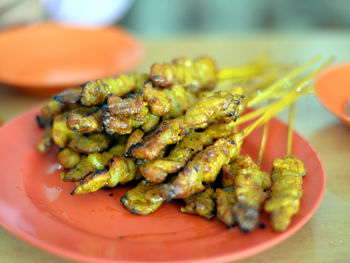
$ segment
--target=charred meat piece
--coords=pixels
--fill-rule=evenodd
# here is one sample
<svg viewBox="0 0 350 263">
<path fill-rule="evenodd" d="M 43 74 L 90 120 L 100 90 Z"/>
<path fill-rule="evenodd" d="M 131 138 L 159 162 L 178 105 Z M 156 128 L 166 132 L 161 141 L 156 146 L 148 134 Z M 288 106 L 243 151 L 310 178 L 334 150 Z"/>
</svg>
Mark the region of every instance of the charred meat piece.
<svg viewBox="0 0 350 263">
<path fill-rule="evenodd" d="M 163 185 L 161 192 L 162 197 L 167 199 L 178 198 L 186 198 L 196 193 L 203 191 L 204 187 L 203 183 L 210 183 L 214 182 L 223 165 L 227 164 L 233 156 L 238 155 L 243 141 L 242 133 L 237 133 L 227 138 L 219 138 L 213 145 L 209 146 L 195 156 L 192 161 L 188 162 L 187 166 L 179 173 L 174 182 Z"/>
<path fill-rule="evenodd" d="M 144 166 L 140 168 L 141 172 L 145 178 L 151 181 L 156 182 L 163 182 L 166 178 L 169 173 L 175 173 L 180 171 L 186 164 L 190 160 L 200 151 L 205 147 L 213 143 L 215 139 L 223 137 L 232 135 L 234 131 L 233 128 L 233 123 L 225 125 L 221 124 L 214 124 L 210 125 L 207 129 L 201 132 L 193 132 L 185 135 L 182 141 L 178 142 L 174 149 L 171 150 L 168 156 L 164 158 L 160 158 L 150 161 Z"/>
<path fill-rule="evenodd" d="M 71 141 L 74 136 L 79 136 L 80 134 L 69 129 L 67 124 L 68 120 L 68 116 L 71 114 L 76 114 L 85 115 L 93 113 L 93 112 L 97 109 L 92 107 L 88 108 L 84 107 L 76 107 L 72 109 L 59 114 L 54 118 L 52 128 L 52 136 L 54 143 L 60 147 L 64 147 Z"/>
<path fill-rule="evenodd" d="M 58 94 L 53 97 L 54 100 L 65 105 L 74 104 L 78 104 L 80 101 L 82 89 L 83 88 L 79 86 L 77 87 L 69 88 Z"/>
<path fill-rule="evenodd" d="M 186 164 L 193 156 L 204 148 L 204 146 L 211 144 L 214 141 L 204 132 L 195 132 L 185 135 L 183 140 L 172 150 L 167 157 L 163 158 L 159 158 L 148 162 L 145 166 L 140 168 L 141 172 L 145 178 L 153 182 L 163 182 L 166 178 L 169 173 L 175 173 L 181 170 Z"/>
<path fill-rule="evenodd" d="M 44 133 L 43 137 L 39 143 L 38 142 L 37 148 L 40 153 L 44 153 L 48 152 L 53 144 L 52 133 L 52 119 L 39 115 L 35 117 L 37 118 L 36 119 L 39 127 L 44 129 Z"/>
<path fill-rule="evenodd" d="M 187 89 L 192 89 L 197 92 L 200 89 L 211 88 L 215 85 L 216 81 L 216 69 L 214 61 L 210 58 L 206 57 L 202 57 L 193 61 L 188 58 L 182 58 L 175 60 L 171 63 L 155 64 L 151 67 L 151 79 L 154 85 L 165 88 L 166 87 L 175 85 L 180 84 Z"/>
<path fill-rule="evenodd" d="M 146 137 L 144 141 L 134 147 L 130 156 L 141 159 L 147 158 L 146 159 L 152 160 L 158 156 L 160 151 L 168 145 L 176 143 L 182 140 L 184 135 L 194 128 L 205 128 L 209 122 L 214 120 L 220 112 L 225 111 L 229 108 L 233 107 L 232 112 L 236 106 L 235 100 L 242 99 L 241 95 L 234 95 L 228 92 L 217 92 L 203 100 L 199 101 L 190 107 L 184 115 L 174 119 L 164 121 L 158 126 L 157 130 L 150 135 Z"/>
<path fill-rule="evenodd" d="M 86 156 L 82 156 L 80 161 L 75 165 L 74 165 L 72 169 L 63 176 L 63 181 L 79 181 L 86 177 L 90 173 L 100 170 L 100 171 L 105 170 L 108 164 L 109 160 L 113 158 L 113 156 L 122 156 L 124 151 L 125 145 L 119 144 L 114 146 L 108 151 L 100 153 L 91 153 Z"/>
<path fill-rule="evenodd" d="M 164 201 L 160 194 L 160 184 L 150 182 L 143 180 L 134 188 L 128 191 L 121 199 L 122 204 L 129 210 L 134 214 L 146 215 L 155 211 L 159 208 Z"/>
<path fill-rule="evenodd" d="M 137 144 L 137 143 L 141 142 L 144 135 L 144 132 L 140 129 L 136 129 L 128 138 L 126 143 L 125 150 L 125 154 L 129 151 L 132 146 Z"/>
<path fill-rule="evenodd" d="M 133 96 L 125 98 L 122 98 L 116 95 L 112 94 L 110 95 L 109 95 L 107 100 L 108 110 L 111 113 L 117 115 L 129 116 L 137 114 L 141 112 L 142 110 L 146 105 L 141 97 L 137 93 Z"/>
<path fill-rule="evenodd" d="M 232 159 L 230 163 L 226 165 L 223 166 L 222 170 L 223 174 L 222 183 L 223 187 L 234 187 L 236 178 L 240 169 L 251 167 L 257 167 L 252 159 L 247 155 L 238 155 L 236 158 Z"/>
<path fill-rule="evenodd" d="M 215 209 L 214 192 L 213 188 L 209 187 L 207 187 L 205 191 L 198 193 L 195 194 L 189 197 L 184 199 L 186 206 L 182 207 L 181 208 L 181 212 L 186 213 L 192 214 L 196 214 L 203 217 L 207 219 L 211 219 L 215 214 Z"/>
<path fill-rule="evenodd" d="M 177 117 L 183 113 L 189 106 L 193 104 L 195 100 L 195 96 L 190 93 L 180 86 L 176 86 L 165 90 L 154 88 L 150 82 L 146 82 L 144 88 L 139 93 L 129 94 L 125 98 L 121 98 L 115 95 L 110 95 L 108 98 L 108 102 L 107 107 L 104 108 L 104 112 L 101 117 L 107 133 L 112 134 L 130 134 L 135 129 L 141 127 L 144 131 L 148 131 L 154 128 L 159 121 L 159 117 L 170 118 Z"/>
<path fill-rule="evenodd" d="M 238 205 L 235 209 L 235 213 L 238 225 L 244 232 L 248 232 L 254 229 L 257 223 L 258 223 L 259 213 L 260 210 L 267 197 L 265 190 L 271 187 L 271 179 L 269 174 L 259 169 L 258 165 L 254 163 L 252 159 L 248 155 L 244 155 L 246 156 L 241 157 L 236 160 L 237 165 L 241 167 L 238 172 L 235 178 L 235 182 L 234 187 L 238 204 Z"/>
<path fill-rule="evenodd" d="M 70 141 L 67 146 L 76 152 L 86 154 L 98 152 L 101 152 L 107 149 L 110 143 L 110 139 L 108 135 L 100 133 L 95 133 L 97 134 L 93 134 L 85 135 L 75 134 Z"/>
<path fill-rule="evenodd" d="M 180 117 L 175 119 L 165 120 L 160 123 L 155 131 L 149 135 L 141 142 L 135 145 L 129 153 L 129 156 L 134 157 L 140 159 L 146 159 L 151 160 L 159 156 L 162 151 L 164 150 L 167 145 L 176 143 L 181 140 L 184 135 L 190 130 L 190 126 L 186 129 L 183 124 L 184 117 Z"/>
<path fill-rule="evenodd" d="M 96 191 L 104 187 L 108 187 L 111 188 L 115 187 L 118 183 L 123 184 L 129 182 L 135 178 L 137 171 L 136 164 L 135 166 L 134 160 L 121 157 L 113 157 L 109 162 L 109 168 L 101 172 L 94 172 L 85 177 L 73 191 L 72 194 L 84 194 Z"/>
<path fill-rule="evenodd" d="M 166 119 L 173 118 L 180 116 L 191 106 L 196 102 L 196 96 L 192 93 L 186 90 L 183 86 L 179 85 L 172 86 L 166 89 L 161 89 L 153 87 L 151 82 L 146 82 L 144 87 L 142 90 L 142 95 L 144 100 L 147 104 L 150 109 L 152 114 L 160 117 L 164 115 Z"/>
<path fill-rule="evenodd" d="M 108 109 L 104 109 L 104 111 L 101 117 L 103 123 L 105 128 L 105 131 L 109 134 L 115 134 L 124 135 L 132 133 L 133 130 L 138 128 L 144 125 L 150 114 L 147 107 L 143 107 L 141 111 L 141 112 L 138 113 L 134 115 L 129 116 L 112 114 Z"/>
<path fill-rule="evenodd" d="M 215 196 L 217 209 L 217 217 L 218 219 L 229 227 L 233 227 L 236 223 L 234 211 L 234 207 L 237 203 L 234 190 L 232 187 L 222 188 L 217 188 L 215 192 Z"/>
<path fill-rule="evenodd" d="M 67 121 L 67 126 L 70 130 L 75 131 L 81 133 L 98 132 L 102 132 L 104 129 L 103 124 L 101 119 L 102 109 L 98 109 L 100 110 L 96 110 L 92 113 L 87 115 L 84 115 L 80 113 L 75 113 L 75 112 L 68 114 Z"/>
<path fill-rule="evenodd" d="M 66 109 L 66 105 L 62 103 L 52 99 L 53 100 L 50 100 L 45 104 L 41 107 L 41 112 L 43 116 L 49 118 L 49 119 L 53 119 L 56 115 L 60 114 L 62 111 Z"/>
<path fill-rule="evenodd" d="M 49 126 L 44 129 L 44 133 L 43 137 L 39 143 L 38 142 L 37 148 L 40 153 L 47 153 L 51 148 L 53 144 L 52 133 L 52 128 Z"/>
<path fill-rule="evenodd" d="M 160 120 L 160 118 L 159 117 L 154 115 L 150 113 L 147 113 L 147 114 L 142 126 L 141 127 L 143 131 L 148 132 L 152 130 L 156 127 Z"/>
<path fill-rule="evenodd" d="M 52 138 L 55 144 L 59 146 L 60 147 L 65 147 L 71 139 L 75 134 L 74 132 L 67 128 L 67 114 L 58 114 L 54 119 L 52 127 Z"/>
<path fill-rule="evenodd" d="M 152 114 L 159 117 L 163 116 L 169 112 L 172 106 L 173 101 L 172 100 L 168 95 L 167 93 L 162 90 L 154 88 L 150 82 L 146 83 L 142 91 L 143 97 L 143 98 L 147 103 L 150 109 Z"/>
<path fill-rule="evenodd" d="M 111 93 L 112 94 L 121 97 L 131 92 L 137 91 L 143 87 L 144 82 L 148 80 L 149 76 L 145 74 L 133 73 L 127 75 L 122 75 L 117 78 L 111 78 L 101 79 L 94 81 L 88 82 L 83 85 L 81 96 L 81 103 L 85 106 L 102 105 Z"/>
<path fill-rule="evenodd" d="M 208 124 L 208 122 L 224 116 L 234 115 L 237 111 L 238 104 L 236 104 L 244 99 L 240 94 L 242 93 L 234 93 L 226 91 L 218 91 L 211 96 L 204 98 L 200 100 L 187 110 L 184 121 L 186 125 L 190 125 L 194 127 L 203 127 L 202 125 Z M 242 92 L 242 90 L 236 89 L 232 92 Z"/>
<path fill-rule="evenodd" d="M 80 154 L 68 148 L 65 148 L 61 150 L 58 155 L 58 160 L 62 167 L 66 169 L 70 169 L 74 167 L 77 163 L 79 163 L 81 158 Z"/>
</svg>

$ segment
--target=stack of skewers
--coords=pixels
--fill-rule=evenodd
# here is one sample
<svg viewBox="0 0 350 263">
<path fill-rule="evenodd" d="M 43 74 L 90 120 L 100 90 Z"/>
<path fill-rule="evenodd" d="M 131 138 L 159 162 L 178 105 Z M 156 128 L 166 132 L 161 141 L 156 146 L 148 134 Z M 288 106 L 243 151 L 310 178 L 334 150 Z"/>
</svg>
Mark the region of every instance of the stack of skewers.
<svg viewBox="0 0 350 263">
<path fill-rule="evenodd" d="M 184 202 L 180 212 L 194 214 L 210 219 L 215 216 L 230 228 L 237 224 L 244 233 L 253 230 L 259 221 L 259 214 L 263 211 L 271 215 L 272 226 L 277 231 L 285 231 L 289 226 L 292 216 L 297 213 L 302 195 L 302 177 L 307 174 L 302 161 L 291 155 L 292 127 L 294 116 L 294 103 L 300 96 L 312 93 L 309 83 L 313 77 L 332 61 L 328 60 L 321 65 L 314 67 L 322 58 L 316 57 L 288 73 L 289 68 L 270 61 L 264 56 L 243 67 L 217 70 L 214 61 L 207 56 L 198 59 L 180 58 L 171 63 L 153 64 L 149 74 L 132 73 L 128 75 L 88 82 L 82 86 L 71 88 L 53 97 L 41 110 L 42 115 L 37 116 L 38 125 L 45 129 L 44 136 L 38 147 L 40 152 L 47 153 L 54 144 L 60 148 L 58 159 L 62 167 L 61 180 L 77 184 L 71 195 L 86 194 L 107 188 L 113 188 L 120 184 L 136 184 L 121 199 L 122 204 L 134 214 L 145 215 L 155 212 L 163 203 L 178 199 Z M 289 105 L 291 109 L 286 157 L 274 160 L 272 174 L 259 169 L 265 146 L 269 120 Z M 248 155 L 239 155 L 245 137 L 262 124 L 264 129 L 257 163 Z M 239 125 L 253 119 L 257 120 L 242 130 Z M 245 111 L 262 104 L 266 105 L 247 112 Z"/>
</svg>

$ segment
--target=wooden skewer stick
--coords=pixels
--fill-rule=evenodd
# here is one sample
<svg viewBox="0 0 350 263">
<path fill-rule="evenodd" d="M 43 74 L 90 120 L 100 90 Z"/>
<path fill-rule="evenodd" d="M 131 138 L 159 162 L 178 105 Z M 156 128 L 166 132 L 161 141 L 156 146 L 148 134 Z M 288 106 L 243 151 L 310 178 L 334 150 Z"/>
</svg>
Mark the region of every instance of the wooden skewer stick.
<svg viewBox="0 0 350 263">
<path fill-rule="evenodd" d="M 323 69 L 330 64 L 333 60 L 333 58 L 330 58 L 321 65 L 315 70 L 313 71 L 309 74 L 300 82 L 295 87 L 290 93 L 278 102 L 271 108 L 264 113 L 259 119 L 249 126 L 243 130 L 244 137 L 248 136 L 253 130 L 277 114 L 281 111 L 287 106 L 295 101 L 301 94 L 301 92 L 312 78 L 313 78 Z"/>
<path fill-rule="evenodd" d="M 270 109 L 274 107 L 275 106 L 277 102 L 272 102 L 274 103 L 269 103 L 269 104 L 259 108 L 244 115 L 239 117 L 236 122 L 236 125 L 239 125 L 254 119 L 260 116 Z M 300 93 L 301 96 L 305 95 L 309 95 L 312 94 L 309 88 L 305 89 L 303 89 Z M 283 97 L 287 95 L 289 93 L 285 93 Z"/>
<path fill-rule="evenodd" d="M 236 124 L 239 125 L 246 122 L 256 118 L 260 116 L 268 110 L 272 108 L 276 103 L 272 103 L 270 104 L 265 106 L 248 113 L 241 116 L 237 119 Z"/>
<path fill-rule="evenodd" d="M 286 155 L 289 156 L 291 155 L 292 147 L 293 130 L 293 126 L 295 117 L 295 103 L 292 103 L 290 106 L 289 114 L 288 129 L 287 146 Z"/>
<path fill-rule="evenodd" d="M 266 71 L 266 68 L 270 67 L 272 64 L 269 60 L 268 56 L 264 55 L 265 56 L 260 56 L 256 58 L 253 62 L 245 66 L 240 67 L 226 68 L 221 70 L 217 72 L 217 77 L 219 81 L 224 80 L 238 78 L 244 78 L 253 76 L 258 75 Z"/>
<path fill-rule="evenodd" d="M 285 86 L 290 86 L 292 81 L 297 77 L 299 76 L 309 69 L 313 65 L 321 60 L 321 56 L 317 56 L 305 63 L 299 67 L 292 71 L 284 77 L 274 83 L 266 89 L 259 95 L 252 98 L 247 104 L 248 107 L 251 107 L 261 102 L 272 95 L 277 89 L 282 87 Z"/>
<path fill-rule="evenodd" d="M 267 138 L 268 136 L 269 122 L 266 122 L 264 125 L 262 137 L 260 147 L 258 159 L 257 164 L 260 168 L 260 166 L 262 159 L 263 155 L 266 145 Z"/>
</svg>

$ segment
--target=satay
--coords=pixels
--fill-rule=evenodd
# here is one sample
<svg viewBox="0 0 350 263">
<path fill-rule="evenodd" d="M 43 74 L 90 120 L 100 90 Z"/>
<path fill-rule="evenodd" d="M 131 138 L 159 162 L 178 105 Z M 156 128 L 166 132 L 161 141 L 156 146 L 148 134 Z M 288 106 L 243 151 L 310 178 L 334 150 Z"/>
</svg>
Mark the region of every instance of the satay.
<svg viewBox="0 0 350 263">
<path fill-rule="evenodd" d="M 261 208 L 267 197 L 266 191 L 271 185 L 271 178 L 269 174 L 260 169 L 260 165 L 266 144 L 268 132 L 268 122 L 266 122 L 264 126 L 259 153 L 257 164 L 247 155 L 237 157 L 233 162 L 233 163 L 228 170 L 223 172 L 223 186 L 232 184 L 236 195 L 237 203 L 233 207 L 234 219 L 243 232 L 248 232 L 253 230 L 258 223 L 259 216 Z M 231 174 L 232 178 L 228 178 Z"/>
<path fill-rule="evenodd" d="M 249 135 L 253 130 L 282 109 L 285 106 L 292 102 L 296 97 L 294 93 L 297 89 L 296 87 L 291 93 L 263 115 L 260 119 L 245 129 L 243 133 L 235 133 L 230 139 L 222 138 L 216 141 L 213 145 L 208 147 L 196 155 L 178 175 L 172 184 L 166 184 L 161 187 L 161 194 L 163 198 L 171 199 L 174 198 L 185 198 L 190 196 L 195 193 L 203 191 L 204 189 L 203 183 L 209 183 L 213 182 L 221 169 L 223 165 L 227 164 L 235 155 L 238 155 L 243 140 L 243 136 Z M 269 175 L 260 171 L 256 166 L 240 170 L 238 175 L 235 179 L 236 195 L 242 199 L 241 207 L 247 207 L 247 213 L 250 214 L 249 209 L 257 210 L 265 199 L 264 190 L 268 188 L 271 183 Z M 250 189 L 250 184 L 243 184 L 248 179 L 254 183 L 260 184 L 258 189 Z M 242 191 L 237 188 L 247 189 L 248 191 Z"/>
<path fill-rule="evenodd" d="M 230 211 L 226 213 L 232 214 L 233 219 L 225 219 L 229 226 L 232 226 L 236 222 L 245 233 L 251 231 L 257 225 L 260 210 L 267 197 L 266 191 L 271 185 L 271 179 L 269 174 L 260 170 L 258 165 L 254 163 L 250 157 L 247 155 L 245 156 L 241 156 L 231 162 L 235 166 L 224 166 L 223 181 L 224 186 L 233 188 L 231 189 L 235 192 L 237 203 L 230 208 L 225 207 L 224 211 Z M 244 137 L 248 135 L 257 127 L 269 119 L 287 105 L 293 102 L 296 97 L 295 93 L 298 89 L 298 85 L 289 95 L 282 99 L 271 108 L 261 117 L 254 123 L 243 130 Z M 261 150 L 259 154 L 259 164 L 261 160 L 264 147 L 265 149 L 266 138 L 262 138 Z M 267 129 L 264 129 L 263 137 L 267 137 Z"/>
<path fill-rule="evenodd" d="M 156 182 L 163 182 L 166 178 L 169 173 L 175 173 L 181 170 L 186 164 L 189 160 L 206 146 L 212 144 L 214 140 L 223 137 L 233 134 L 234 128 L 234 122 L 230 122 L 232 123 L 222 125 L 222 123 L 213 124 L 207 127 L 204 131 L 200 132 L 193 132 L 185 136 L 184 136 L 183 140 L 178 143 L 175 148 L 171 150 L 168 156 L 164 158 L 160 158 L 150 161 L 144 166 L 140 168 L 141 172 L 145 178 L 151 181 Z"/>
<path fill-rule="evenodd" d="M 87 154 L 95 152 L 100 152 L 104 150 L 109 146 L 110 142 L 110 138 L 105 134 L 101 133 L 89 134 L 85 135 L 71 130 L 67 127 L 69 113 L 67 114 L 60 114 L 56 116 L 53 122 L 52 129 L 52 138 L 55 144 L 61 147 L 68 147 L 76 152 L 83 153 Z"/>
<path fill-rule="evenodd" d="M 158 156 L 162 149 L 164 149 L 167 145 L 176 143 L 181 140 L 192 128 L 205 128 L 210 121 L 214 121 L 217 116 L 223 112 L 224 112 L 228 115 L 232 115 L 236 113 L 238 102 L 243 99 L 240 93 L 243 91 L 236 89 L 232 92 L 217 92 L 212 96 L 206 98 L 196 103 L 188 109 L 184 115 L 174 119 L 163 121 L 153 133 L 145 138 L 143 142 L 136 145 L 135 146 L 130 153 L 130 156 L 141 159 L 145 159 L 152 160 Z"/>
<path fill-rule="evenodd" d="M 72 139 L 72 138 L 80 136 L 81 134 L 73 131 L 68 128 L 68 117 L 70 114 L 74 114 L 87 115 L 92 113 L 97 109 L 92 107 L 88 108 L 84 107 L 76 107 L 74 108 L 66 111 L 59 114 L 54 117 L 52 127 L 52 136 L 54 143 L 60 147 L 65 147 Z"/>
<path fill-rule="evenodd" d="M 162 151 L 164 150 L 167 145 L 176 143 L 181 140 L 184 135 L 190 131 L 189 126 L 187 129 L 183 128 L 184 117 L 182 116 L 177 118 L 163 121 L 157 126 L 156 130 L 146 137 L 143 141 L 136 144 L 130 150 L 127 155 L 129 157 L 134 157 L 140 159 L 146 159 L 151 160 L 159 156 Z"/>
<path fill-rule="evenodd" d="M 258 222 L 259 214 L 260 209 L 267 196 L 265 190 L 270 187 L 271 184 L 270 175 L 260 170 L 257 164 L 247 155 L 239 155 L 231 161 L 231 163 L 223 167 L 223 177 L 222 181 L 224 189 L 216 188 L 217 215 L 218 219 L 224 223 L 229 227 L 234 227 L 237 223 L 242 231 L 247 232 L 252 231 Z"/>
<path fill-rule="evenodd" d="M 265 190 L 269 188 L 271 184 L 270 176 L 266 173 L 259 170 L 249 161 L 249 165 L 238 171 L 238 175 L 235 179 L 235 190 L 238 202 L 240 205 L 235 213 L 237 222 L 242 230 L 247 232 L 252 230 L 257 223 L 258 213 L 267 196 Z M 298 200 L 293 208 L 289 207 L 287 214 L 282 215 L 276 212 L 272 217 L 273 225 L 278 231 L 284 231 L 290 222 L 290 218 L 298 209 Z M 276 104 L 276 111 L 272 110 L 271 113 L 275 114 L 281 109 L 278 107 L 284 107 L 294 101 L 297 97 L 296 93 L 304 87 L 306 82 L 316 74 L 325 64 L 324 64 L 297 85 L 289 95 Z M 278 193 L 279 189 L 283 189 L 295 187 L 296 196 L 300 199 L 301 195 L 298 195 L 298 181 L 301 188 L 300 180 L 291 181 L 287 179 L 285 181 L 281 180 L 279 184 L 272 186 L 271 190 L 274 189 Z M 273 202 L 269 199 L 265 205 L 265 210 L 272 212 L 273 206 L 276 210 L 277 205 L 283 206 L 284 204 L 281 200 Z M 304 172 L 303 167 L 298 161 L 293 165 L 292 165 L 288 164 L 279 164 L 283 167 L 287 166 L 289 169 L 293 166 Z M 262 152 L 264 148 L 264 142 L 262 141 L 261 150 L 259 154 L 259 163 L 261 160 Z M 273 173 L 273 177 L 274 183 L 279 174 L 278 172 L 280 168 Z M 278 167 L 279 160 L 277 160 L 275 165 Z M 270 115 L 268 112 L 264 114 L 266 117 Z M 291 127 L 289 131 L 290 136 L 291 138 Z M 262 121 L 264 118 L 260 118 Z"/>
<path fill-rule="evenodd" d="M 214 88 L 224 71 L 217 71 L 212 60 L 208 58 L 203 58 L 193 61 L 184 57 L 168 64 L 155 64 L 152 68 L 150 74 L 132 74 L 89 82 L 81 86 L 69 89 L 57 95 L 42 108 L 42 114 L 49 122 L 41 125 L 45 130 L 45 139 L 40 143 L 41 151 L 47 151 L 51 142 L 62 148 L 58 155 L 58 159 L 63 168 L 62 177 L 63 181 L 74 181 L 77 185 L 72 194 L 83 194 L 141 179 L 142 174 L 148 180 L 142 180 L 137 187 L 127 192 L 121 200 L 124 206 L 133 213 L 143 215 L 153 212 L 159 208 L 161 204 L 172 199 L 184 199 L 183 212 L 199 215 L 209 219 L 213 217 L 216 207 L 218 219 L 230 227 L 237 224 L 245 232 L 251 231 L 257 223 L 260 211 L 267 196 L 266 192 L 271 184 L 270 176 L 259 169 L 260 157 L 256 165 L 250 157 L 239 154 L 243 139 L 257 127 L 264 123 L 284 107 L 296 100 L 315 72 L 308 76 L 305 80 L 294 87 L 294 80 L 302 75 L 318 58 L 311 60 L 263 90 L 246 94 L 244 99 L 242 87 L 232 86 L 223 90 L 219 87 Z M 287 227 L 292 216 L 297 210 L 301 195 L 301 182 L 300 175 L 305 171 L 300 163 L 289 155 L 274 164 L 271 198 L 265 205 L 271 216 L 274 227 L 281 230 Z M 240 133 L 235 129 L 239 115 L 246 109 L 264 100 L 286 95 L 292 88 L 292 92 L 278 102 L 267 107 L 254 115 L 263 117 Z M 262 74 L 263 68 L 249 70 L 249 76 Z M 218 178 L 222 178 L 222 188 L 212 189 L 220 183 Z M 235 85 L 245 83 L 237 81 Z"/>
<path fill-rule="evenodd" d="M 218 124 L 208 127 L 207 132 L 209 134 L 213 133 L 214 134 L 221 135 L 228 134 L 228 130 L 230 135 L 231 133 L 232 135 L 232 130 L 233 128 L 229 126 L 229 127 L 222 128 L 224 127 L 221 125 Z M 163 197 L 155 199 L 152 199 L 152 203 L 149 211 L 153 212 L 165 201 L 164 197 Z M 148 186 L 152 187 L 151 188 L 150 192 L 153 192 L 152 197 L 154 193 L 154 191 L 157 191 L 157 196 L 159 195 L 160 196 L 160 191 L 163 187 L 164 189 L 165 184 L 158 184 L 150 182 L 149 182 Z M 136 187 L 140 190 L 136 190 L 136 189 L 132 192 L 134 196 L 138 196 L 138 198 L 142 198 L 142 196 L 146 193 L 148 192 L 147 187 L 139 187 L 141 188 Z M 134 209 L 136 209 L 133 213 L 143 214 L 135 208 L 135 206 L 126 206 L 129 210 Z M 192 138 L 192 136 L 187 137 L 188 140 L 192 139 L 197 137 L 195 133 Z M 176 177 L 172 177 L 169 182 L 176 180 Z M 146 206 L 146 202 L 142 202 L 143 206 L 142 207 Z M 142 194 L 138 192 L 142 190 Z M 185 143 L 184 142 L 183 146 L 187 144 Z M 185 149 L 185 147 L 181 148 L 183 149 Z M 147 166 L 147 163 L 144 165 Z M 157 202 L 154 200 L 158 200 Z M 180 148 L 178 150 L 182 149 Z M 210 152 L 209 155 L 211 155 Z M 141 168 L 142 170 L 142 165 Z"/>
<path fill-rule="evenodd" d="M 272 178 L 273 176 L 273 185 L 271 189 L 271 198 L 265 203 L 265 211 L 271 215 L 271 222 L 274 230 L 280 232 L 286 231 L 291 222 L 291 218 L 299 211 L 300 202 L 302 195 L 302 177 L 306 174 L 306 170 L 303 166 L 303 163 L 295 157 L 291 156 L 287 156 L 282 159 L 275 159 L 273 163 Z"/>
<path fill-rule="evenodd" d="M 213 145 L 209 146 L 195 156 L 192 161 L 188 162 L 187 166 L 179 173 L 174 182 L 163 185 L 161 191 L 162 197 L 167 199 L 180 198 L 186 198 L 205 189 L 203 183 L 210 183 L 214 182 L 223 165 L 227 164 L 233 156 L 238 155 L 243 142 L 243 133 L 237 133 L 227 138 L 224 137 L 217 140 Z"/>
<path fill-rule="evenodd" d="M 215 86 L 216 82 L 216 67 L 214 62 L 211 58 L 207 57 L 199 58 L 193 61 L 190 59 L 185 57 L 183 58 L 177 59 L 170 63 L 165 63 L 161 64 L 157 63 L 152 65 L 150 74 L 153 84 L 160 87 L 164 88 L 175 85 L 179 84 L 183 86 L 187 89 L 192 89 L 197 92 L 200 89 L 209 89 Z"/>
<path fill-rule="evenodd" d="M 138 90 L 142 88 L 144 83 L 149 77 L 147 74 L 133 73 L 127 75 L 122 75 L 117 78 L 100 79 L 96 81 L 87 82 L 83 87 L 81 95 L 81 101 L 82 105 L 87 106 L 98 105 L 102 105 L 111 93 L 112 94 L 121 97 L 127 94 Z"/>
<path fill-rule="evenodd" d="M 171 118 L 180 116 L 191 105 L 195 102 L 195 96 L 180 86 L 176 86 L 161 90 L 153 87 L 151 82 L 146 82 L 139 94 L 130 94 L 125 98 L 121 98 L 115 95 L 109 96 L 106 109 L 105 107 L 101 117 L 107 133 L 111 134 L 115 133 L 120 134 L 130 134 L 135 129 L 140 127 L 146 131 L 151 130 L 158 122 L 160 117 Z"/>
<path fill-rule="evenodd" d="M 291 155 L 292 147 L 292 129 L 295 112 L 295 106 L 293 105 L 290 110 L 287 146 L 287 155 L 283 158 L 277 158 L 273 161 L 272 174 L 273 185 L 271 189 L 270 199 L 265 204 L 265 211 L 271 215 L 271 220 L 272 226 L 275 231 L 282 232 L 286 231 L 291 222 L 292 216 L 296 214 L 299 210 L 301 200 L 303 192 L 302 188 L 303 176 L 305 176 L 307 172 L 302 161 Z"/>
<path fill-rule="evenodd" d="M 141 172 L 145 178 L 153 182 L 157 182 L 159 183 L 164 181 L 169 173 L 175 173 L 181 170 L 192 157 L 206 146 L 213 143 L 213 139 L 209 137 L 206 132 L 194 132 L 184 136 L 183 140 L 173 149 L 167 157 L 163 158 L 159 158 L 148 162 L 145 166 L 140 168 Z"/>
<path fill-rule="evenodd" d="M 258 221 L 259 212 L 261 208 L 267 197 L 267 193 L 264 191 L 271 187 L 271 178 L 269 174 L 265 172 L 260 170 L 258 165 L 253 162 L 247 154 L 240 162 L 243 162 L 239 164 L 242 168 L 239 170 L 235 179 L 235 183 L 234 188 L 237 200 L 238 207 L 235 212 L 236 219 L 238 224 L 243 231 L 248 232 L 254 229 Z"/>
</svg>

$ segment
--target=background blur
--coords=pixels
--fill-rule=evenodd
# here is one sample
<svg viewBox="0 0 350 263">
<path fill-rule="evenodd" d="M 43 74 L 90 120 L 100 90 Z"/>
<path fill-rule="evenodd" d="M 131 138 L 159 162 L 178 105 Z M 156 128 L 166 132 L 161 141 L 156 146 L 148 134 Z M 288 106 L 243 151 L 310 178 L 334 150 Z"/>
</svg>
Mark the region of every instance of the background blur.
<svg viewBox="0 0 350 263">
<path fill-rule="evenodd" d="M 104 25 L 114 23 L 120 24 L 141 37 L 159 37 L 177 34 L 222 34 L 249 33 L 259 31 L 281 31 L 285 32 L 319 30 L 346 30 L 350 28 L 350 0 L 231 0 L 133 0 L 23 0 L 0 0 L 0 28 L 27 23 L 52 19 L 68 20 L 76 17 L 80 19 L 96 19 L 89 24 Z M 113 18 L 109 17 L 112 13 L 117 13 Z M 123 2 L 118 6 L 114 6 L 118 2 Z M 106 18 L 97 18 L 102 15 Z"/>
</svg>

